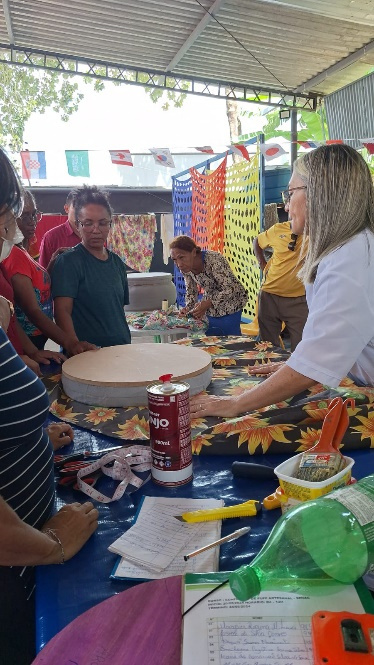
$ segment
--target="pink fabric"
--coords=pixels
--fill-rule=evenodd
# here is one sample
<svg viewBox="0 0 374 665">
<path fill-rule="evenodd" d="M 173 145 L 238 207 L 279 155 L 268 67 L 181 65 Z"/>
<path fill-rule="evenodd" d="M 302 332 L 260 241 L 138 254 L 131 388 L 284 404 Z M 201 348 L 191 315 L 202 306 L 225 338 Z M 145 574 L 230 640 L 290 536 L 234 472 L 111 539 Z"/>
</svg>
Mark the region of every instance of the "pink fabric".
<svg viewBox="0 0 374 665">
<path fill-rule="evenodd" d="M 41 243 L 40 250 L 40 256 L 39 263 L 46 269 L 54 252 L 61 247 L 73 247 L 80 243 L 80 239 L 73 231 L 66 217 L 65 218 L 61 217 L 61 218 L 66 220 L 64 223 L 54 227 L 47 231 Z M 38 223 L 37 230 L 40 228 Z M 44 216 L 43 217 L 40 223 L 42 223 Z"/>
</svg>

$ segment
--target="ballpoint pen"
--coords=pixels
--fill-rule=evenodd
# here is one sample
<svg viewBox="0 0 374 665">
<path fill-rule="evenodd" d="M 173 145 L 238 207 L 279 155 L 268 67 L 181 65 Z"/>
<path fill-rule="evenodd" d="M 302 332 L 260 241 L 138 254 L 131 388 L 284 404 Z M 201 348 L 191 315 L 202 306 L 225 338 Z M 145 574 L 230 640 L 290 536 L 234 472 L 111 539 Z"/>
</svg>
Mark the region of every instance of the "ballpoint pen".
<svg viewBox="0 0 374 665">
<path fill-rule="evenodd" d="M 230 518 L 249 516 L 255 516 L 261 509 L 261 503 L 256 500 L 249 500 L 249 501 L 229 507 L 225 507 L 214 509 L 201 510 L 188 512 L 175 516 L 179 521 L 192 523 Z"/>
<path fill-rule="evenodd" d="M 239 529 L 225 537 L 224 537 L 186 555 L 184 555 L 184 560 L 187 561 L 191 558 L 207 550 L 220 545 L 224 543 L 229 542 L 238 538 L 246 534 L 250 531 L 250 527 L 244 527 Z"/>
</svg>

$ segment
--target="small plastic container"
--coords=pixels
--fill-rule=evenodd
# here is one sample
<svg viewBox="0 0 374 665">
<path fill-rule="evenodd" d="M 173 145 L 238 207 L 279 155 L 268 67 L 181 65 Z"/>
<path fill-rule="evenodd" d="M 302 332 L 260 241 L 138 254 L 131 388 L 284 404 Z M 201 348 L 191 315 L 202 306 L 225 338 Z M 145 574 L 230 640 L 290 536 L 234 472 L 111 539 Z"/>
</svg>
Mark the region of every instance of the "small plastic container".
<svg viewBox="0 0 374 665">
<path fill-rule="evenodd" d="M 351 472 L 354 462 L 352 458 L 345 456 L 346 464 L 345 468 L 338 473 L 326 480 L 321 482 L 312 482 L 296 479 L 293 475 L 298 469 L 302 453 L 292 457 L 275 468 L 274 472 L 278 478 L 280 486 L 283 491 L 281 497 L 281 504 L 282 512 L 286 512 L 287 510 L 301 502 L 317 498 L 326 494 L 338 487 L 350 484 L 351 480 Z"/>
</svg>

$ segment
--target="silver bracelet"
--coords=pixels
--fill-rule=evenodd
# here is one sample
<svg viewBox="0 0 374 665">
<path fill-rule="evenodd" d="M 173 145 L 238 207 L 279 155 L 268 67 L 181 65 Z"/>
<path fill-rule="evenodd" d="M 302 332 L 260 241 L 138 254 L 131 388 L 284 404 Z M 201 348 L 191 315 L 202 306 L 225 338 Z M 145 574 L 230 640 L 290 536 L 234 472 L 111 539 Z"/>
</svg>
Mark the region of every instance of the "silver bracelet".
<svg viewBox="0 0 374 665">
<path fill-rule="evenodd" d="M 65 554 L 63 546 L 61 541 L 58 535 L 57 534 L 53 529 L 48 528 L 42 531 L 45 535 L 50 536 L 53 540 L 59 544 L 61 552 L 61 559 L 60 564 L 64 564 L 65 562 Z"/>
</svg>

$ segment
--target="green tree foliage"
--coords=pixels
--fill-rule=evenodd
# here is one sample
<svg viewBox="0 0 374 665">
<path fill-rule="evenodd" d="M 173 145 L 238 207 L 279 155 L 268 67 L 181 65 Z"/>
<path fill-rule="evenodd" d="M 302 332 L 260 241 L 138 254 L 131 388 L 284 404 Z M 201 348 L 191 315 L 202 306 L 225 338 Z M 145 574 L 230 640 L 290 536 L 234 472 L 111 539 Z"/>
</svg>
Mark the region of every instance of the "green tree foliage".
<svg viewBox="0 0 374 665">
<path fill-rule="evenodd" d="M 145 85 L 144 88 L 146 92 L 154 103 L 162 102 L 162 109 L 167 111 L 172 103 L 176 108 L 181 108 L 187 96 L 185 93 L 159 88 L 155 88 Z M 148 74 L 139 74 L 138 81 L 145 83 L 147 83 L 149 79 Z M 162 77 L 154 76 L 154 82 L 162 84 L 163 79 Z M 181 89 L 187 89 L 190 85 L 186 82 L 181 84 Z M 168 84 L 173 85 L 174 79 L 171 78 Z"/>
<path fill-rule="evenodd" d="M 298 111 L 298 140 L 303 141 L 316 141 L 322 142 L 326 140 L 327 132 L 327 126 L 323 107 L 317 112 L 304 111 L 302 110 Z M 265 136 L 266 141 L 282 137 L 290 141 L 291 139 L 291 132 L 282 127 L 283 122 L 279 117 L 279 109 L 274 109 L 266 115 L 266 123 L 261 131 Z M 257 132 L 241 135 L 240 140 L 246 140 L 256 135 Z M 244 111 L 241 113 L 249 117 L 253 117 L 256 113 Z"/>
<path fill-rule="evenodd" d="M 71 73 L 61 73 L 40 69 L 33 69 L 16 65 L 0 64 L 0 145 L 15 152 L 21 150 L 23 146 L 25 126 L 32 113 L 43 113 L 48 109 L 53 109 L 66 122 L 73 113 L 77 111 L 80 102 L 85 95 L 80 92 L 74 70 L 73 62 L 64 65 L 71 68 Z M 156 103 L 163 101 L 162 108 L 167 111 L 171 103 L 176 107 L 181 107 L 186 97 L 185 93 L 177 91 L 154 88 L 145 85 L 145 90 L 149 95 L 152 101 Z M 96 91 L 101 91 L 104 87 L 104 81 L 85 76 L 84 81 L 88 84 L 93 84 Z M 138 74 L 137 82 L 146 84 L 149 80 L 148 74 Z M 135 72 L 129 71 L 121 81 L 135 81 Z M 95 66 L 95 74 L 104 77 L 106 73 L 105 67 Z M 59 64 L 54 58 L 49 57 L 46 64 L 52 67 Z M 119 74 L 114 67 L 109 73 L 114 79 Z M 164 77 L 155 76 L 154 81 L 161 84 Z M 33 57 L 33 63 L 37 66 L 37 58 Z M 174 79 L 170 79 L 169 84 L 173 85 Z M 120 80 L 114 82 L 120 86 Z M 40 65 L 44 64 L 41 58 Z M 187 82 L 183 87 L 189 86 Z"/>
<path fill-rule="evenodd" d="M 60 114 L 62 120 L 66 122 L 77 109 L 84 95 L 79 91 L 76 77 L 72 74 L 62 74 L 49 71 L 16 66 L 17 65 L 0 64 L 0 145 L 13 151 L 19 151 L 23 146 L 25 126 L 32 113 L 44 113 L 46 109 L 51 109 Z M 95 80 L 95 89 L 99 90 L 103 88 L 103 83 Z M 92 83 L 94 79 L 84 79 Z"/>
</svg>

